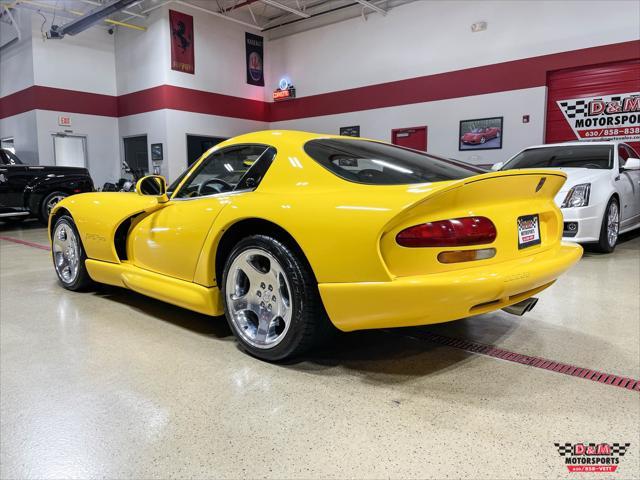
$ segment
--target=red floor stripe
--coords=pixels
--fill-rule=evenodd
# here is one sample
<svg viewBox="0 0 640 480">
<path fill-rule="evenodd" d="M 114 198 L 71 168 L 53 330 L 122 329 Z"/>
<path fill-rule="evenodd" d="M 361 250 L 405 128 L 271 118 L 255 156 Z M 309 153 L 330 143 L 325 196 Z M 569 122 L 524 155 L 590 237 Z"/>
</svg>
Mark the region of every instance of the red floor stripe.
<svg viewBox="0 0 640 480">
<path fill-rule="evenodd" d="M 48 251 L 50 250 L 50 246 L 23 240 L 11 237 L 4 236 L 0 236 L 0 240 L 8 241 L 11 242 L 31 247 Z"/>
<path fill-rule="evenodd" d="M 408 337 L 420 340 L 426 340 L 430 342 L 463 350 L 471 353 L 475 353 L 558 373 L 589 380 L 607 385 L 624 388 L 631 390 L 640 391 L 640 381 L 638 380 L 572 365 L 543 358 L 526 355 L 492 346 L 423 331 L 420 331 L 420 337 L 410 336 Z"/>
</svg>

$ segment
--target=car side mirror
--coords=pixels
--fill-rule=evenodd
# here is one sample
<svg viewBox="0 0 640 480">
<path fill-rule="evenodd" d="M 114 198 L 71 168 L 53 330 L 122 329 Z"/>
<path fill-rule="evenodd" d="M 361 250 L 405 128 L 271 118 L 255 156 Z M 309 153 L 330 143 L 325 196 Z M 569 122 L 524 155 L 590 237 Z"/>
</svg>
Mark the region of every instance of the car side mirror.
<svg viewBox="0 0 640 480">
<path fill-rule="evenodd" d="M 629 157 L 626 161 L 624 167 L 623 165 L 622 170 L 640 170 L 640 159 L 636 158 Z"/>
<path fill-rule="evenodd" d="M 504 165 L 504 162 L 500 162 L 493 164 L 491 168 L 492 171 L 497 171 L 501 169 Z"/>
<path fill-rule="evenodd" d="M 138 181 L 135 188 L 136 192 L 140 195 L 154 196 L 158 198 L 158 203 L 166 203 L 169 199 L 166 190 L 167 190 L 166 181 L 164 177 L 157 175 L 150 175 L 142 178 Z"/>
</svg>

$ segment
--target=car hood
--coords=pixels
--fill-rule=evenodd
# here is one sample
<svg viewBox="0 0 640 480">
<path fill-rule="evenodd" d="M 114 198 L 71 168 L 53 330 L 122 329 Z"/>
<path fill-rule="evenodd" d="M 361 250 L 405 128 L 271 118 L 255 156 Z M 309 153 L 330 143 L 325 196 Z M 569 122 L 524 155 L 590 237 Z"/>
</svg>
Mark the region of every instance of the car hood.
<svg viewBox="0 0 640 480">
<path fill-rule="evenodd" d="M 569 190 L 577 184 L 592 183 L 596 180 L 610 174 L 610 170 L 600 169 L 576 168 L 558 168 L 552 170 L 559 170 L 564 172 L 567 176 L 567 180 L 566 182 L 558 193 L 555 198 L 556 203 L 560 206 L 566 197 Z"/>
</svg>

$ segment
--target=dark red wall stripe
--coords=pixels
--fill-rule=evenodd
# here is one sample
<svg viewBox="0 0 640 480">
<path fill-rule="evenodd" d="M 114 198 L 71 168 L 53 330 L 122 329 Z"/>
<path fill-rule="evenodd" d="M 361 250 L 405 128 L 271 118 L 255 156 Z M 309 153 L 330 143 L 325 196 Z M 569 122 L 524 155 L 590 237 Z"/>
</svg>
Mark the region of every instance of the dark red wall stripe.
<svg viewBox="0 0 640 480">
<path fill-rule="evenodd" d="M 113 96 L 70 90 L 35 85 L 0 99 L 0 118 L 4 118 L 32 110 L 37 109 L 115 117 L 118 115 L 117 108 L 117 98 Z"/>
<path fill-rule="evenodd" d="M 548 72 L 558 70 L 602 63 L 640 59 L 640 40 L 622 43 L 541 56 L 438 74 L 299 98 L 287 102 L 271 103 L 168 85 L 164 85 L 116 97 L 40 86 L 33 86 L 0 99 L 0 119 L 37 109 L 108 116 L 124 116 L 164 109 L 168 109 L 270 122 L 365 110 L 528 88 L 546 85 Z"/>
<path fill-rule="evenodd" d="M 162 109 L 170 109 L 190 112 L 268 122 L 268 103 L 258 100 L 254 100 L 168 85 L 160 86 L 129 94 L 123 95 L 117 98 L 118 116 L 124 116 L 142 113 Z"/>
</svg>

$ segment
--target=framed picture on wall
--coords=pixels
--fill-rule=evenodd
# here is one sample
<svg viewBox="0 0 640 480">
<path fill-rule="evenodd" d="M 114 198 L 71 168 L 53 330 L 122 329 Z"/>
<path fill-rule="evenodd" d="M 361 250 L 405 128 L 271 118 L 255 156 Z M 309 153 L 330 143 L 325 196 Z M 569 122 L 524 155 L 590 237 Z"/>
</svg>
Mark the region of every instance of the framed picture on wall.
<svg viewBox="0 0 640 480">
<path fill-rule="evenodd" d="M 459 134 L 459 150 L 478 150 L 501 149 L 503 137 L 503 117 L 489 117 L 491 118 L 473 119 L 460 121 Z"/>
</svg>

